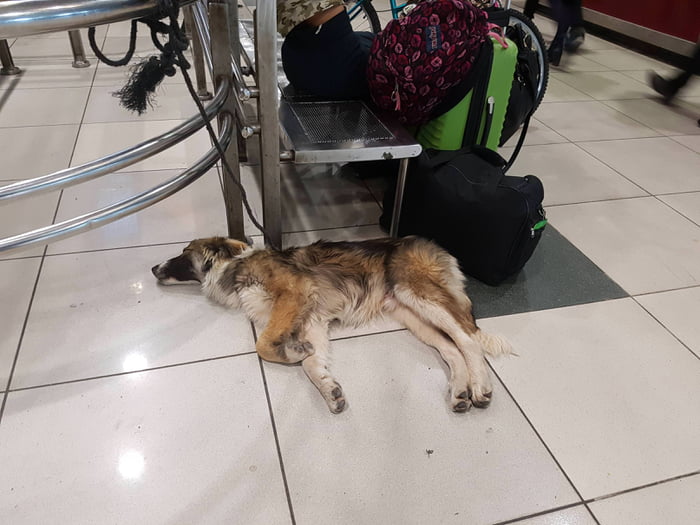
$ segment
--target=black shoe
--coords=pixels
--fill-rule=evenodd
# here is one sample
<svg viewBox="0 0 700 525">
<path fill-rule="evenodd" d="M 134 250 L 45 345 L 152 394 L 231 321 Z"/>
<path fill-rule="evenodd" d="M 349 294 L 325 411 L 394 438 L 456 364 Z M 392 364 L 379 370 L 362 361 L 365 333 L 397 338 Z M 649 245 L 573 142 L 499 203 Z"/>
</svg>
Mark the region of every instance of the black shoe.
<svg viewBox="0 0 700 525">
<path fill-rule="evenodd" d="M 669 104 L 677 93 L 678 89 L 669 81 L 655 73 L 650 73 L 649 78 L 649 82 L 652 88 L 663 97 L 664 103 Z"/>
<path fill-rule="evenodd" d="M 554 66 L 559 66 L 563 52 L 563 47 L 562 43 L 558 43 L 552 42 L 547 52 L 549 63 Z"/>
<path fill-rule="evenodd" d="M 564 45 L 565 50 L 572 53 L 577 52 L 580 47 L 584 42 L 585 38 L 585 28 L 580 26 L 570 28 L 567 34 Z"/>
</svg>

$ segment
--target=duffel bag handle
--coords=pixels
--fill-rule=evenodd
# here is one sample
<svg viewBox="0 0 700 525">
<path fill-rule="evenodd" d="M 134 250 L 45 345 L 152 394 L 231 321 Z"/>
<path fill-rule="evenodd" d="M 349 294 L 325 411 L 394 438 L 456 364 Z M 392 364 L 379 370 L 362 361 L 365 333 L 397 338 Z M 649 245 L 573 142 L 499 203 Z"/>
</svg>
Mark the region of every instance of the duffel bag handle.
<svg viewBox="0 0 700 525">
<path fill-rule="evenodd" d="M 446 151 L 428 150 L 428 159 L 426 162 L 426 166 L 432 169 L 437 168 L 448 163 L 457 157 L 466 154 L 472 153 L 478 156 L 493 166 L 501 168 L 505 167 L 507 163 L 499 154 L 486 147 L 477 145 L 472 146 L 451 151 Z"/>
</svg>

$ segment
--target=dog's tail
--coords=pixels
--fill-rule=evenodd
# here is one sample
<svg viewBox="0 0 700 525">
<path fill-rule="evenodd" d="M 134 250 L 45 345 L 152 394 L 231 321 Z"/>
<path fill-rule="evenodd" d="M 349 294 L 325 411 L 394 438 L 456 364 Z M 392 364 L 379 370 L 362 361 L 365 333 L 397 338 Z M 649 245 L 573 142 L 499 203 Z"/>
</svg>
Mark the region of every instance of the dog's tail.
<svg viewBox="0 0 700 525">
<path fill-rule="evenodd" d="M 502 336 L 488 333 L 485 332 L 480 329 L 477 329 L 473 336 L 482 346 L 487 353 L 492 356 L 509 355 L 516 355 L 510 342 Z"/>
</svg>

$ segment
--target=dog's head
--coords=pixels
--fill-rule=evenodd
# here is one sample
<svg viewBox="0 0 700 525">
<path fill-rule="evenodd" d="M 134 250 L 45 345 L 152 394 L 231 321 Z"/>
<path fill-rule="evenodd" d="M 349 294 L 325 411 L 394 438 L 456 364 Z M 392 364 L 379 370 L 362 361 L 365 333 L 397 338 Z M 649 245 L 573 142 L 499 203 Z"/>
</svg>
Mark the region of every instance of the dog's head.
<svg viewBox="0 0 700 525">
<path fill-rule="evenodd" d="M 215 264 L 231 260 L 238 256 L 249 246 L 241 241 L 219 237 L 193 240 L 185 247 L 182 254 L 152 268 L 152 272 L 161 284 L 201 283 L 207 274 Z"/>
</svg>

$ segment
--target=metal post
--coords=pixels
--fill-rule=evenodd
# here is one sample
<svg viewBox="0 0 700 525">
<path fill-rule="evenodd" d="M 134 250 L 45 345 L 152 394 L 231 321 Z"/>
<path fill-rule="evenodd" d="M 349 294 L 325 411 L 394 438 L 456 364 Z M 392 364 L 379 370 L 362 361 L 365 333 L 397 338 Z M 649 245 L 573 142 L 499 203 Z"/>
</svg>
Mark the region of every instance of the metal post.
<svg viewBox="0 0 700 525">
<path fill-rule="evenodd" d="M 255 13 L 255 42 L 257 77 L 259 90 L 258 111 L 261 129 L 260 134 L 260 165 L 262 176 L 262 192 L 264 225 L 267 232 L 266 243 L 281 247 L 282 228 L 280 171 L 279 124 L 277 72 L 277 24 L 276 3 L 268 0 L 258 0 Z"/>
<path fill-rule="evenodd" d="M 214 84 L 217 90 L 223 78 L 228 79 L 232 82 L 232 74 L 229 34 L 229 20 L 226 0 L 209 0 L 209 20 L 211 31 L 211 46 Z M 231 175 L 223 168 L 223 189 L 229 236 L 236 239 L 245 240 L 242 200 L 240 191 L 235 181 L 240 182 L 240 169 L 237 144 L 232 141 L 225 151 L 225 158 L 232 171 Z M 230 93 L 222 111 L 227 112 L 235 116 L 236 109 L 233 97 L 236 97 L 235 90 Z M 232 132 L 234 136 L 238 134 L 238 123 L 236 122 Z M 222 125 L 222 118 L 220 115 L 219 120 L 220 130 Z"/>
<path fill-rule="evenodd" d="M 241 63 L 241 51 L 240 44 L 239 25 L 238 0 L 228 0 L 229 18 L 229 30 L 231 46 L 231 51 L 233 59 L 240 70 Z"/>
<path fill-rule="evenodd" d="M 194 28 L 194 23 L 191 5 L 184 10 L 185 23 L 188 31 L 192 47 L 193 60 L 196 84 L 197 94 L 200 100 L 210 100 L 213 96 L 207 89 L 202 43 L 201 42 L 198 33 Z"/>
<path fill-rule="evenodd" d="M 4 40 L 0 40 L 0 63 L 2 66 L 0 69 L 0 75 L 16 75 L 20 73 L 21 69 L 15 66 L 12 58 L 7 40 L 2 39 Z"/>
<path fill-rule="evenodd" d="M 68 30 L 69 39 L 74 59 L 72 65 L 75 68 L 85 68 L 90 66 L 90 62 L 87 60 L 84 49 L 80 32 L 79 30 Z"/>
<path fill-rule="evenodd" d="M 401 211 L 406 178 L 408 170 L 409 158 L 403 158 L 400 162 L 394 204 L 390 229 L 390 237 L 398 237 L 398 233 Z"/>
<path fill-rule="evenodd" d="M 240 72 L 241 68 L 241 50 L 239 28 L 238 0 L 228 0 L 229 22 L 229 31 L 231 46 L 231 53 L 234 65 Z M 248 162 L 247 140 L 239 133 L 237 142 L 238 146 L 239 158 L 242 162 Z"/>
</svg>

